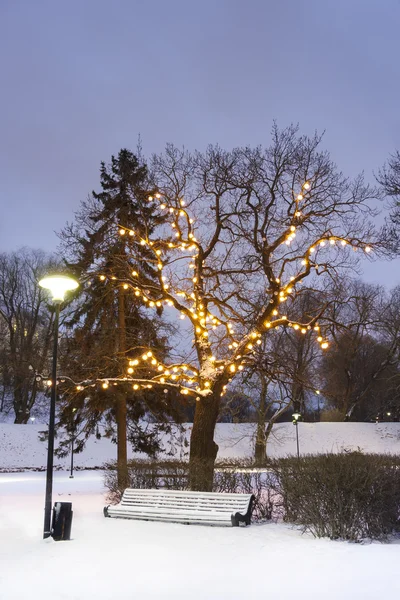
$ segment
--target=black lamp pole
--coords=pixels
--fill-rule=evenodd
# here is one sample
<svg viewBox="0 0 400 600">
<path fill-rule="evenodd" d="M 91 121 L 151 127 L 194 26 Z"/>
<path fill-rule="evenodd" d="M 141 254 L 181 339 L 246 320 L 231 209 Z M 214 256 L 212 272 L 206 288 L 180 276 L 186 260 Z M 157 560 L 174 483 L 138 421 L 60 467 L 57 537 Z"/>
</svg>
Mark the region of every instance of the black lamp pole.
<svg viewBox="0 0 400 600">
<path fill-rule="evenodd" d="M 54 433 L 55 435 L 55 411 L 57 391 L 57 364 L 58 342 L 60 305 L 61 301 L 56 301 L 56 306 L 54 326 L 53 360 L 52 365 L 51 394 L 48 442 L 48 453 L 47 458 L 46 481 L 45 504 L 44 526 L 43 539 L 47 538 L 51 536 L 51 521 L 52 499 L 53 475 Z"/>
<path fill-rule="evenodd" d="M 295 422 L 296 429 L 296 433 L 297 451 L 297 456 L 298 460 L 300 458 L 299 451 L 299 444 L 298 427 L 298 421 L 296 418 L 296 424 Z"/>
<path fill-rule="evenodd" d="M 77 410 L 75 409 L 72 410 L 71 425 L 71 453 L 70 474 L 70 478 L 74 478 L 73 472 L 74 466 L 74 449 L 75 433 L 74 412 Z"/>
</svg>

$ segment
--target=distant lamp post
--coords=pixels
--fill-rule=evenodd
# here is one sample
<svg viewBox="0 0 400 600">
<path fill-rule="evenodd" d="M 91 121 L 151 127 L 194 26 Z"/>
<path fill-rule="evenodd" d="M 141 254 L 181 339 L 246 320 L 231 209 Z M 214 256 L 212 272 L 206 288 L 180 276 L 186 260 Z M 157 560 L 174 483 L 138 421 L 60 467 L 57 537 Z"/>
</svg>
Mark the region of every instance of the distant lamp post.
<svg viewBox="0 0 400 600">
<path fill-rule="evenodd" d="M 295 426 L 296 430 L 296 437 L 297 451 L 297 455 L 298 459 L 300 458 L 299 451 L 299 445 L 298 426 L 298 422 L 301 417 L 301 414 L 297 411 L 295 411 L 292 415 L 292 421 Z"/>
<path fill-rule="evenodd" d="M 34 424 L 35 418 L 36 417 L 30 417 L 30 420 L 32 424 Z"/>
<path fill-rule="evenodd" d="M 38 282 L 40 286 L 50 291 L 55 305 L 54 337 L 53 348 L 52 377 L 47 383 L 51 388 L 50 416 L 49 421 L 48 448 L 46 477 L 45 509 L 43 539 L 47 538 L 51 536 L 51 520 L 52 498 L 53 476 L 54 435 L 55 433 L 55 410 L 57 390 L 57 363 L 59 322 L 60 304 L 63 302 L 66 292 L 76 289 L 79 285 L 77 281 L 70 277 L 63 275 L 54 275 L 45 277 Z"/>
<path fill-rule="evenodd" d="M 320 422 L 320 390 L 315 390 L 315 392 L 317 396 L 317 403 L 318 421 Z"/>
</svg>

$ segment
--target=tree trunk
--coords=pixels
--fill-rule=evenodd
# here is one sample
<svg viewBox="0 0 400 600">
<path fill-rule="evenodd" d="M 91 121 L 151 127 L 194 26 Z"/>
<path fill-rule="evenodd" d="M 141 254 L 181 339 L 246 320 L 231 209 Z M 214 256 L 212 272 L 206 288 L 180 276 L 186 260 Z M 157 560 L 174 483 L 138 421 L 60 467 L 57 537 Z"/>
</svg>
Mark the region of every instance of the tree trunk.
<svg viewBox="0 0 400 600">
<path fill-rule="evenodd" d="M 117 423 L 117 474 L 118 488 L 123 491 L 129 484 L 127 464 L 127 413 L 126 394 L 123 392 L 117 396 L 117 409 L 116 413 Z M 124 370 L 125 364 L 126 342 L 125 307 L 125 301 L 123 288 L 119 288 L 118 293 L 118 310 L 119 332 L 119 352 L 121 360 L 121 369 Z"/>
<path fill-rule="evenodd" d="M 14 381 L 13 392 L 13 403 L 15 415 L 14 424 L 27 424 L 30 414 L 30 412 L 27 406 L 26 399 L 24 392 L 23 385 L 21 377 L 15 377 Z"/>
<path fill-rule="evenodd" d="M 21 412 L 16 412 L 15 415 L 14 424 L 27 424 L 29 417 L 29 412 L 27 415 L 26 412 L 22 410 Z"/>
<path fill-rule="evenodd" d="M 256 466 L 259 467 L 265 466 L 266 460 L 266 434 L 265 430 L 266 410 L 266 399 L 267 387 L 264 379 L 262 376 L 261 381 L 261 387 L 260 400 L 259 407 L 257 413 L 257 427 L 255 447 L 255 453 L 254 457 Z"/>
<path fill-rule="evenodd" d="M 194 419 L 190 442 L 189 481 L 190 489 L 194 491 L 212 491 L 213 482 L 214 466 L 218 450 L 218 446 L 214 441 L 214 435 L 215 427 L 219 412 L 220 396 L 218 392 L 205 398 L 202 398 L 196 402 Z"/>
</svg>

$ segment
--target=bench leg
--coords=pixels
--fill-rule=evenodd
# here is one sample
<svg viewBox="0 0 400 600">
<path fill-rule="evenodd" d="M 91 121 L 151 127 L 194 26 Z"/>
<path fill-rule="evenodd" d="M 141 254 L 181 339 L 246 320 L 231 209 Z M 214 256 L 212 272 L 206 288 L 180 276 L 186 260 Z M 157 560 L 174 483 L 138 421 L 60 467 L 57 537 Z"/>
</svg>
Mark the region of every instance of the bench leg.
<svg viewBox="0 0 400 600">
<path fill-rule="evenodd" d="M 239 527 L 239 522 L 237 518 L 237 516 L 239 513 L 234 514 L 236 515 L 231 515 L 231 520 L 233 528 L 234 527 Z"/>
</svg>

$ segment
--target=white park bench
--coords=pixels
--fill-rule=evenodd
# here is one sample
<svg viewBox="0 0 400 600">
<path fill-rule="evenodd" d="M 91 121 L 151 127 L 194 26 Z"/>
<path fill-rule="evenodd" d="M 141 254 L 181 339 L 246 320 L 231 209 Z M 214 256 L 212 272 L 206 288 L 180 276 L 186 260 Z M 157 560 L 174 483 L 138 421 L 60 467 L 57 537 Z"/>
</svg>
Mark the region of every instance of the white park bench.
<svg viewBox="0 0 400 600">
<path fill-rule="evenodd" d="M 254 495 L 248 494 L 184 491 L 180 491 L 160 489 L 137 489 L 127 488 L 123 494 L 120 504 L 116 505 L 110 505 L 104 508 L 104 517 L 117 517 L 131 519 L 152 520 L 174 522 L 188 524 L 226 525 L 239 526 L 240 522 L 250 525 Z"/>
</svg>

